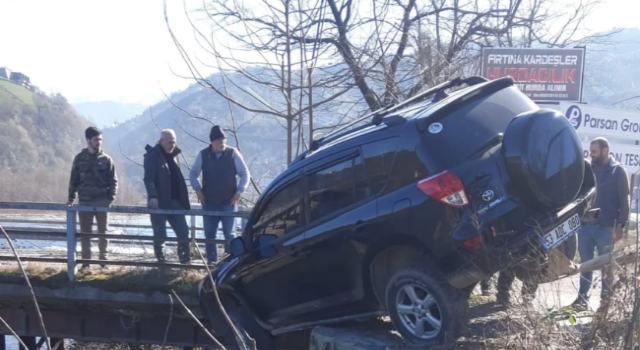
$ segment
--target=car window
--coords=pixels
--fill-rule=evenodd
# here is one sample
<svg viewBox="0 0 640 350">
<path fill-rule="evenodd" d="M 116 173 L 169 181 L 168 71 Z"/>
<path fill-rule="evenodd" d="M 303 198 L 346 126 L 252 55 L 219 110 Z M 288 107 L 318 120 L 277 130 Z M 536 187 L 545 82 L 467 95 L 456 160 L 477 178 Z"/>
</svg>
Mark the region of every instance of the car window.
<svg viewBox="0 0 640 350">
<path fill-rule="evenodd" d="M 369 196 L 371 192 L 366 180 L 363 163 L 361 157 L 357 156 L 334 164 L 308 175 L 309 206 L 310 222 L 320 219 L 351 205 Z"/>
<path fill-rule="evenodd" d="M 302 203 L 302 188 L 300 180 L 296 180 L 278 190 L 262 211 L 252 229 L 254 236 L 261 234 L 272 234 L 280 237 L 300 227 L 304 224 L 304 219 Z"/>
<path fill-rule="evenodd" d="M 395 137 L 366 144 L 361 146 L 365 161 L 366 171 L 371 189 L 372 192 L 377 194 L 385 185 L 389 177 L 396 153 L 399 138 Z"/>
<path fill-rule="evenodd" d="M 438 171 L 450 169 L 462 163 L 486 144 L 491 139 L 500 133 L 504 133 L 510 122 L 521 113 L 539 109 L 540 108 L 515 87 L 511 87 L 461 105 L 461 107 L 447 114 L 447 116 L 433 123 L 428 124 L 422 136 L 425 150 L 443 150 L 438 152 L 430 152 L 430 157 L 434 160 L 436 167 L 433 171 Z M 429 127 L 433 125 L 438 126 L 429 131 Z"/>
</svg>

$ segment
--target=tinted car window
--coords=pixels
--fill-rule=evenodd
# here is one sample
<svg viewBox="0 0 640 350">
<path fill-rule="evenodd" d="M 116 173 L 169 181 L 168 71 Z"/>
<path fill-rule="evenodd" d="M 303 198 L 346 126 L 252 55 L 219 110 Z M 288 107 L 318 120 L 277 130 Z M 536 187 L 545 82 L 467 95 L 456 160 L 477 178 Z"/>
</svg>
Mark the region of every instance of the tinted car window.
<svg viewBox="0 0 640 350">
<path fill-rule="evenodd" d="M 451 168 L 461 163 L 484 146 L 488 141 L 499 133 L 504 133 L 511 120 L 521 113 L 538 109 L 540 108 L 513 86 L 484 97 L 468 102 L 436 122 L 441 125 L 433 125 L 427 118 L 423 134 L 423 148 L 430 151 L 428 157 L 433 158 L 438 171 Z"/>
<path fill-rule="evenodd" d="M 261 213 L 256 224 L 252 228 L 254 235 L 265 234 L 272 234 L 279 237 L 288 233 L 302 226 L 304 222 L 304 217 L 302 209 L 302 188 L 300 180 L 296 180 L 280 189 L 272 198 Z"/>
<path fill-rule="evenodd" d="M 364 172 L 364 167 L 359 156 L 332 165 L 309 175 L 308 176 L 309 204 L 310 222 L 314 221 L 338 211 L 367 197 L 370 193 L 366 180 Z"/>
<path fill-rule="evenodd" d="M 384 187 L 388 179 L 396 153 L 398 141 L 398 138 L 392 138 L 370 143 L 362 146 L 362 150 L 365 160 L 366 170 L 372 193 L 378 193 Z"/>
</svg>

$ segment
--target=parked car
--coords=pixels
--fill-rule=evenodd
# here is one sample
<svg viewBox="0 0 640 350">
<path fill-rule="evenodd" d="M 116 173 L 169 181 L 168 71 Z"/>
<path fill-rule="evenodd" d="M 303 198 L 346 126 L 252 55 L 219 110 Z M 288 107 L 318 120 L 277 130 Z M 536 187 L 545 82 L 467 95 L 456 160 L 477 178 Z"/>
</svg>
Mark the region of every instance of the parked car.
<svg viewBox="0 0 640 350">
<path fill-rule="evenodd" d="M 325 324 L 388 315 L 403 338 L 425 347 L 455 340 L 466 321 L 469 294 L 479 280 L 529 259 L 541 257 L 576 233 L 595 198 L 595 178 L 588 162 L 584 161 L 580 139 L 567 119 L 556 111 L 540 109 L 507 78 L 491 81 L 476 77 L 449 81 L 396 106 L 375 113 L 372 118 L 317 141 L 266 188 L 255 207 L 242 236 L 231 241 L 231 255 L 217 265 L 212 274 L 222 303 L 234 322 L 257 340 L 258 350 L 274 349 L 272 336 Z M 233 339 L 214 296 L 211 278 L 206 278 L 200 285 L 201 305 L 214 334 L 224 339 Z"/>
</svg>

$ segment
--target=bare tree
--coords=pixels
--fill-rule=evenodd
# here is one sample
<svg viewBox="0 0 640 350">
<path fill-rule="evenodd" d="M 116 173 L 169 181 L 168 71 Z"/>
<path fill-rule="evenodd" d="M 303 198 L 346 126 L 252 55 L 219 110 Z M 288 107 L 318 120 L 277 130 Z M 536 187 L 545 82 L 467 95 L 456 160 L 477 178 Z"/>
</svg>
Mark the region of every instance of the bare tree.
<svg viewBox="0 0 640 350">
<path fill-rule="evenodd" d="M 233 124 L 238 122 L 233 114 L 234 109 L 253 115 L 275 117 L 286 131 L 288 163 L 311 143 L 315 133 L 328 125 L 314 126 L 314 113 L 330 110 L 348 120 L 367 110 L 374 111 L 414 96 L 425 87 L 437 84 L 456 76 L 477 74 L 481 46 L 511 46 L 515 47 L 552 46 L 561 47 L 585 43 L 600 36 L 585 36 L 584 21 L 602 0 L 566 0 L 561 9 L 550 0 L 430 0 L 426 1 L 406 0 L 208 0 L 195 15 L 186 12 L 198 42 L 207 55 L 207 60 L 188 54 L 172 31 L 166 18 L 169 31 L 192 76 L 201 85 L 210 89 L 227 100 Z M 199 71 L 199 64 L 216 69 L 218 79 L 205 78 Z M 351 91 L 357 92 L 361 99 L 354 96 Z M 308 136 L 302 131 L 308 128 Z"/>
<path fill-rule="evenodd" d="M 199 28 L 193 14 L 187 14 L 198 42 L 209 56 L 207 63 L 187 53 L 169 27 L 169 31 L 191 74 L 198 84 L 210 89 L 227 100 L 232 124 L 229 130 L 235 130 L 239 121 L 233 111 L 242 110 L 244 114 L 275 117 L 282 127 L 286 129 L 287 141 L 287 164 L 312 141 L 314 131 L 312 123 L 313 112 L 339 101 L 354 85 L 347 83 L 349 76 L 332 74 L 331 67 L 318 68 L 318 60 L 323 54 L 321 44 L 301 44 L 294 34 L 300 32 L 306 37 L 319 37 L 322 26 L 300 29 L 305 23 L 319 21 L 322 15 L 321 10 L 317 3 L 300 0 L 262 1 L 265 18 L 255 21 L 246 20 L 243 14 L 234 10 L 244 5 L 220 0 L 213 0 L 198 13 L 210 26 L 207 32 Z M 263 36 L 263 25 L 270 22 L 283 29 L 283 36 Z M 210 79 L 201 74 L 198 65 L 212 67 L 218 71 L 217 79 Z M 236 43 L 232 46 L 219 42 L 220 32 Z M 308 139 L 304 138 L 304 128 L 309 128 Z"/>
</svg>

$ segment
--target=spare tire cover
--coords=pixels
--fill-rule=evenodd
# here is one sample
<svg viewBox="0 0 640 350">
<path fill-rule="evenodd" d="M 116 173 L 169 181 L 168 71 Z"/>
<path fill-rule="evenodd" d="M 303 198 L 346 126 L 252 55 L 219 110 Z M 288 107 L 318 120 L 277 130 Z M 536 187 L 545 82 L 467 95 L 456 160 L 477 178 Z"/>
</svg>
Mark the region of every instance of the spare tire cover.
<svg viewBox="0 0 640 350">
<path fill-rule="evenodd" d="M 510 189 L 528 205 L 543 211 L 562 208 L 575 199 L 581 189 L 584 173 L 584 161 L 581 143 L 577 133 L 567 118 L 557 111 L 545 109 L 519 114 L 508 126 L 504 134 L 502 153 L 506 163 L 506 167 L 510 180 Z"/>
</svg>

